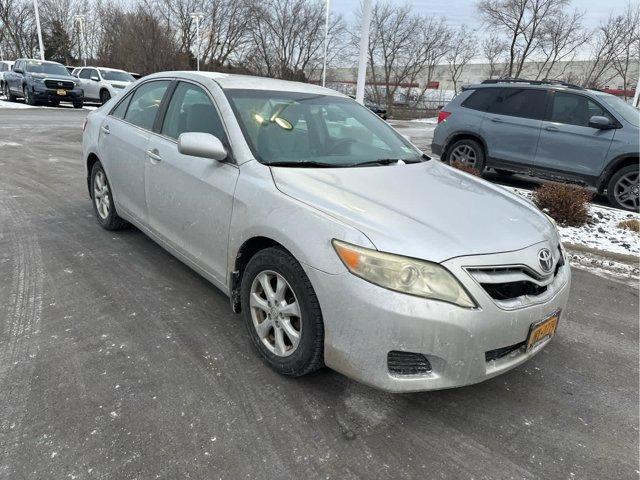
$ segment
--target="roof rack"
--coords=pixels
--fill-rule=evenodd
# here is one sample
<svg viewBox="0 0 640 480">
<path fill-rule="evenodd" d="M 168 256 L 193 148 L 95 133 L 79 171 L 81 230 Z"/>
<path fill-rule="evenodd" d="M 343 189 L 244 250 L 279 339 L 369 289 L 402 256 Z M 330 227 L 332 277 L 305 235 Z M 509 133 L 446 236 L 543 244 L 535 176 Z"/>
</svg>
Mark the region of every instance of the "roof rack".
<svg viewBox="0 0 640 480">
<path fill-rule="evenodd" d="M 511 83 L 525 83 L 533 85 L 558 85 L 563 86 L 574 89 L 585 90 L 581 86 L 565 82 L 558 80 L 546 79 L 538 80 L 533 80 L 518 78 L 501 78 L 497 79 L 488 79 L 481 82 L 483 84 Z"/>
</svg>

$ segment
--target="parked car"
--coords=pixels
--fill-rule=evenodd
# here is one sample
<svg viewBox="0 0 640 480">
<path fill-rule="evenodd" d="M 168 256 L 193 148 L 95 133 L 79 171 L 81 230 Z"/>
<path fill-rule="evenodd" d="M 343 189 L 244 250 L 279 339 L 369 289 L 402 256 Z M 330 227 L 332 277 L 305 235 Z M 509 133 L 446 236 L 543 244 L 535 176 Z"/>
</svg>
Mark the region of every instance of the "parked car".
<svg viewBox="0 0 640 480">
<path fill-rule="evenodd" d="M 459 161 L 469 163 L 479 170 L 492 168 L 501 173 L 522 173 L 564 181 L 576 181 L 594 187 L 601 193 L 606 190 L 610 202 L 616 207 L 636 211 L 640 204 L 638 163 L 640 111 L 613 95 L 557 82 L 518 80 L 491 80 L 467 88 L 457 96 L 440 112 L 432 143 L 432 151 L 446 161 Z"/>
<path fill-rule="evenodd" d="M 69 74 L 73 74 L 73 73 L 77 68 L 78 67 L 70 66 L 65 66 L 65 67 L 69 73 Z"/>
<path fill-rule="evenodd" d="M 85 101 L 105 103 L 111 98 L 116 96 L 125 88 L 136 80 L 128 73 L 122 70 L 99 67 L 83 67 L 77 72 L 77 76 L 80 80 L 85 96 Z"/>
<path fill-rule="evenodd" d="M 12 67 L 14 63 L 13 61 L 0 61 L 0 91 L 4 93 L 4 78 L 5 72 L 11 71 Z"/>
<path fill-rule="evenodd" d="M 379 105 L 365 100 L 364 106 L 383 119 L 387 120 L 387 109 Z M 349 95 L 350 98 L 355 99 L 355 96 L 351 95 Z"/>
<path fill-rule="evenodd" d="M 234 311 L 241 312 L 254 346 L 270 366 L 284 375 L 300 376 L 325 365 L 365 383 L 391 391 L 415 391 L 455 387 L 485 380 L 524 363 L 548 344 L 564 314 L 570 288 L 570 273 L 554 223 L 531 203 L 489 183 L 426 157 L 381 119 L 351 99 L 335 91 L 312 85 L 265 78 L 204 72 L 170 72 L 150 75 L 88 115 L 82 139 L 87 184 L 98 223 L 107 230 L 123 229 L 129 221 L 228 295 Z"/>
<path fill-rule="evenodd" d="M 22 97 L 28 105 L 35 105 L 42 100 L 54 105 L 58 105 L 61 101 L 73 103 L 74 108 L 83 108 L 83 93 L 78 80 L 71 76 L 63 65 L 59 63 L 32 59 L 17 59 L 11 72 L 6 72 L 4 90 L 5 95 L 10 102 Z"/>
</svg>

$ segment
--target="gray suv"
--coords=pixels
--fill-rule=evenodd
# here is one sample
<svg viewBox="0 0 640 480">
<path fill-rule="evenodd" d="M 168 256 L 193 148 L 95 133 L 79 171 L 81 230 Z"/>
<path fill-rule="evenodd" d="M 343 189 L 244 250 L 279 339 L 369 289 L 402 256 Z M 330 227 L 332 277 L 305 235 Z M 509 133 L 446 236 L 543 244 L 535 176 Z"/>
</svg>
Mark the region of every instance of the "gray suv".
<svg viewBox="0 0 640 480">
<path fill-rule="evenodd" d="M 616 207 L 636 211 L 639 207 L 639 172 L 638 165 L 640 111 L 613 95 L 559 82 L 517 80 L 488 80 L 465 89 L 440 112 L 431 150 L 444 161 L 469 163 L 480 171 L 490 167 L 502 174 L 522 173 L 560 180 L 578 182 L 595 187 L 600 194 L 606 191 L 610 202 Z"/>
</svg>

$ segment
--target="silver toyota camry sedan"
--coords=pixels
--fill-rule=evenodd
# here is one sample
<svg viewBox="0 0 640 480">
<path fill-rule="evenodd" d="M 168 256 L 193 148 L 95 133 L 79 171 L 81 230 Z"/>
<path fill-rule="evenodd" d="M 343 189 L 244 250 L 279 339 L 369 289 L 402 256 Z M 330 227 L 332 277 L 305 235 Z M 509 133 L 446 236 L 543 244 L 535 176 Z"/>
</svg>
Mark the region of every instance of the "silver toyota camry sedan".
<svg viewBox="0 0 640 480">
<path fill-rule="evenodd" d="M 292 376 L 307 374 L 325 365 L 361 382 L 390 391 L 418 391 L 454 387 L 484 381 L 528 360 L 548 344 L 562 319 L 569 294 L 570 273 L 554 223 L 530 203 L 502 189 L 428 158 L 380 118 L 348 97 L 318 86 L 263 78 L 212 73 L 168 72 L 147 76 L 89 115 L 84 128 L 83 149 L 89 190 L 98 223 L 108 231 L 134 225 L 229 296 L 232 310 L 240 313 L 258 353 L 278 372 Z"/>
</svg>

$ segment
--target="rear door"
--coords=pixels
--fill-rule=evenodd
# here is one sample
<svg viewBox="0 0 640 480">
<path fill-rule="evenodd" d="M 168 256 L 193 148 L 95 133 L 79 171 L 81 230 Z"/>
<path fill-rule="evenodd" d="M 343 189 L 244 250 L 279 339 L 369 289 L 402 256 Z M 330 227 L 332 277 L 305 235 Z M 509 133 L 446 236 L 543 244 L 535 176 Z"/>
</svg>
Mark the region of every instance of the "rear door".
<svg viewBox="0 0 640 480">
<path fill-rule="evenodd" d="M 183 132 L 201 132 L 213 134 L 229 149 L 229 145 L 220 115 L 211 97 L 201 86 L 190 82 L 181 81 L 177 84 L 167 108 L 160 134 L 151 136 L 148 155 L 145 164 L 146 177 L 145 182 L 150 227 L 174 248 L 211 275 L 222 285 L 226 284 L 228 235 L 234 192 L 239 170 L 236 164 L 180 154 L 177 147 L 177 140 Z"/>
<path fill-rule="evenodd" d="M 490 106 L 482 122 L 481 130 L 487 146 L 488 154 L 487 166 L 514 166 L 524 170 L 533 168 L 536 151 L 538 144 L 547 98 L 547 91 L 543 89 L 513 87 L 500 89 L 498 95 Z"/>
<path fill-rule="evenodd" d="M 100 154 L 105 157 L 103 163 L 116 203 L 116 208 L 123 209 L 137 220 L 146 224 L 147 220 L 147 211 L 145 193 L 145 178 L 144 169 L 149 140 L 163 98 L 170 84 L 170 80 L 154 80 L 142 84 L 121 101 L 111 112 L 102 124 L 99 140 Z"/>
<path fill-rule="evenodd" d="M 616 129 L 604 130 L 589 127 L 589 119 L 595 115 L 608 117 L 613 123 L 617 123 L 612 115 L 598 103 L 589 97 L 576 92 L 554 91 L 552 95 L 548 117 L 543 123 L 541 133 L 540 144 L 536 155 L 535 168 L 546 173 L 557 174 L 567 178 L 590 181 L 587 177 L 597 177 L 603 169 L 605 159 L 615 134 Z"/>
</svg>

